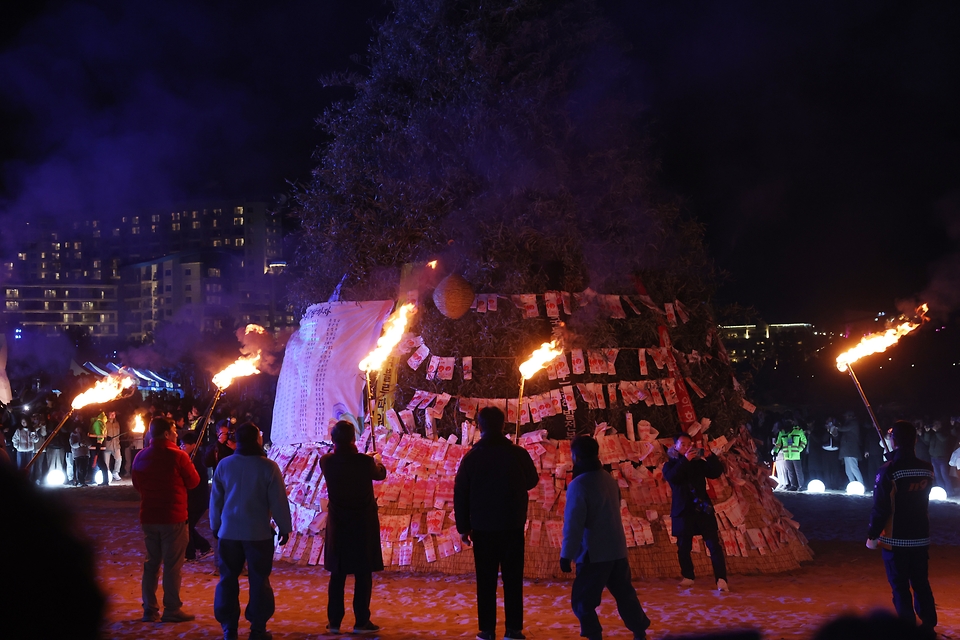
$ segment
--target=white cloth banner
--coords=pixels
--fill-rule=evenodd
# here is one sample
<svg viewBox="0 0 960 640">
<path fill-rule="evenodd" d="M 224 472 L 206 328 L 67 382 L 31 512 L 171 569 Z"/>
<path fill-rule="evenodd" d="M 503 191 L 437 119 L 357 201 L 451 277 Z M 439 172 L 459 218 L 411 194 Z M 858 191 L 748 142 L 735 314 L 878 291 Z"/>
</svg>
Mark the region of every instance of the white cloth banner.
<svg viewBox="0 0 960 640">
<path fill-rule="evenodd" d="M 273 445 L 280 445 L 328 441 L 328 422 L 345 412 L 360 416 L 362 404 L 361 393 L 366 378 L 358 367 L 359 362 L 375 348 L 384 323 L 392 311 L 394 300 L 354 302 L 346 301 L 316 304 L 308 308 L 301 321 L 299 330 L 288 341 L 277 387 L 271 434 Z"/>
</svg>

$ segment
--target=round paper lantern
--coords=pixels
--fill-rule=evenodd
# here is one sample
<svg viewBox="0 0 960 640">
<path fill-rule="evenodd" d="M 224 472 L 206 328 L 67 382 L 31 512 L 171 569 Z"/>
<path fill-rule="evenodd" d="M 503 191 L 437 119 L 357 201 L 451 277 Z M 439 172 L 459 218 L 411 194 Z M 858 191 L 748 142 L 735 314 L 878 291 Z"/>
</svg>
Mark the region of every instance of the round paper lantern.
<svg viewBox="0 0 960 640">
<path fill-rule="evenodd" d="M 452 319 L 460 318 L 471 308 L 475 298 L 475 294 L 469 283 L 463 278 L 456 274 L 452 274 L 442 280 L 435 289 L 433 295 L 433 300 L 438 310 L 445 316 Z"/>
</svg>

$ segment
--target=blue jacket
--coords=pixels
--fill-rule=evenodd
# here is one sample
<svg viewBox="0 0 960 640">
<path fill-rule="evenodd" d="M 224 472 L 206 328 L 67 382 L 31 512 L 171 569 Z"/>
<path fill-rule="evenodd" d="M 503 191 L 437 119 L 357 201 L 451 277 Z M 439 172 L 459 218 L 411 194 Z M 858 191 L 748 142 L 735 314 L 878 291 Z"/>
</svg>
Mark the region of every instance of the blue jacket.
<svg viewBox="0 0 960 640">
<path fill-rule="evenodd" d="M 603 468 L 579 474 L 568 486 L 565 509 L 561 557 L 579 562 L 606 562 L 628 557 L 626 541 L 620 514 L 620 491 L 617 481 Z"/>
<path fill-rule="evenodd" d="M 890 461 L 881 466 L 875 479 L 874 500 L 867 537 L 871 539 L 878 539 L 882 547 L 888 549 L 899 547 L 918 547 L 930 545 L 929 532 L 928 504 L 930 490 L 934 483 L 934 472 L 931 464 L 921 460 L 911 450 L 895 449 Z"/>
<path fill-rule="evenodd" d="M 262 455 L 248 455 L 234 454 L 220 461 L 214 473 L 209 506 L 210 529 L 221 539 L 256 541 L 271 539 L 275 533 L 270 522 L 272 516 L 282 534 L 292 532 L 291 517 L 282 475 L 277 464 Z"/>
</svg>

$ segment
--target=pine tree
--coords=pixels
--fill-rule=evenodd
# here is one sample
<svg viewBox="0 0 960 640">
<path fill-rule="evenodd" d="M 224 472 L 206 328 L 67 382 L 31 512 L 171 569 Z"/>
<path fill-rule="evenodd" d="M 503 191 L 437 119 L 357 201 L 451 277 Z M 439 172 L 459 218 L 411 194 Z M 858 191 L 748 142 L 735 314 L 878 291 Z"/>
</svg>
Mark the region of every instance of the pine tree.
<svg viewBox="0 0 960 640">
<path fill-rule="evenodd" d="M 740 396 L 717 338 L 707 343 L 714 326 L 709 307 L 713 277 L 699 225 L 656 187 L 657 165 L 649 150 L 641 93 L 617 32 L 602 16 L 592 0 L 496 0 L 480 3 L 467 0 L 399 0 L 370 47 L 370 75 L 356 82 L 356 99 L 328 110 L 319 118 L 332 140 L 320 153 L 311 183 L 296 196 L 303 227 L 295 295 L 302 306 L 326 299 L 342 280 L 341 297 L 354 300 L 400 298 L 400 267 L 439 258 L 439 272 L 461 274 L 477 293 L 512 295 L 559 291 L 635 295 L 638 276 L 660 308 L 679 299 L 690 311 L 690 321 L 669 329 L 676 349 L 713 356 L 681 367 L 706 393 L 705 399 L 692 398 L 698 414 L 712 418 L 715 431 L 734 430 L 743 416 Z M 424 365 L 416 372 L 402 365 L 398 399 L 405 403 L 417 388 L 463 397 L 510 398 L 517 396 L 519 362 L 554 333 L 562 335 L 565 349 L 624 348 L 616 362 L 618 380 L 640 379 L 636 348 L 657 347 L 665 317 L 644 307 L 620 320 L 598 311 L 598 303 L 579 307 L 559 327 L 544 317 L 528 319 L 506 298 L 494 313 L 469 313 L 454 321 L 443 316 L 422 290 L 415 330 L 436 355 L 474 358 L 473 380 L 426 381 Z M 624 430 L 623 405 L 577 411 L 577 428 L 590 431 L 601 420 Z M 641 406 L 634 412 L 667 436 L 680 427 L 675 408 Z M 558 387 L 543 372 L 526 385 L 530 395 Z M 554 438 L 563 433 L 563 419 L 554 417 L 544 422 Z M 440 432 L 456 430 L 455 411 L 446 411 Z M 576 380 L 611 382 L 611 376 L 587 374 Z"/>
</svg>

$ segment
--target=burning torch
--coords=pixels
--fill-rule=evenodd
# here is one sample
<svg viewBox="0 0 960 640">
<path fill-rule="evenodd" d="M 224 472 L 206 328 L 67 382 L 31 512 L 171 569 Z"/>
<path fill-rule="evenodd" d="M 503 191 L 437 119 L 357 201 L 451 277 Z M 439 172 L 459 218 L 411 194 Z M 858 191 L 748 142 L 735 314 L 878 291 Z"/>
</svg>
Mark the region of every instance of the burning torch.
<svg viewBox="0 0 960 640">
<path fill-rule="evenodd" d="M 912 322 L 904 318 L 897 324 L 888 327 L 885 331 L 869 334 L 863 337 L 858 345 L 840 354 L 836 360 L 839 372 L 848 372 L 856 387 L 884 447 L 885 452 L 889 453 L 889 449 L 872 408 L 851 365 L 864 357 L 878 353 L 882 353 L 895 344 L 904 336 L 919 328 L 927 319 L 925 315 L 928 310 L 928 304 L 923 304 L 915 310 L 920 322 Z"/>
<path fill-rule="evenodd" d="M 401 340 L 409 322 L 410 316 L 416 313 L 416 306 L 412 303 L 405 303 L 393 312 L 386 322 L 381 336 L 377 341 L 377 347 L 359 363 L 359 369 L 365 373 L 366 385 L 365 404 L 371 418 L 371 436 L 373 452 L 376 453 L 376 438 L 372 415 L 374 410 L 373 403 L 375 399 L 371 386 L 371 372 L 375 371 L 379 373 L 386 359 Z"/>
<path fill-rule="evenodd" d="M 536 350 L 531 355 L 528 359 L 519 365 L 519 371 L 521 375 L 518 405 L 516 436 L 519 442 L 521 420 L 521 415 L 523 408 L 523 397 L 525 380 L 530 379 L 550 362 L 563 354 L 562 350 L 557 349 L 557 341 L 554 340 L 549 343 L 544 343 Z"/>
<path fill-rule="evenodd" d="M 228 366 L 213 376 L 212 381 L 217 388 L 213 399 L 204 414 L 199 429 L 198 443 L 202 442 L 214 409 L 224 390 L 230 386 L 236 378 L 249 376 L 260 373 L 259 366 L 261 359 L 262 351 L 258 348 L 255 353 L 244 355 Z M 252 333 L 264 334 L 266 329 L 258 325 L 248 324 L 245 329 L 245 335 Z M 192 461 L 200 447 L 198 445 L 190 455 Z"/>
<path fill-rule="evenodd" d="M 75 411 L 92 404 L 101 404 L 121 398 L 129 388 L 136 389 L 137 379 L 132 375 L 121 369 L 117 372 L 109 375 L 96 382 L 94 387 L 76 396 L 71 404 L 71 408 L 66 414 L 58 425 L 48 436 L 25 467 L 25 472 L 29 470 L 39 456 L 48 446 Z"/>
</svg>

